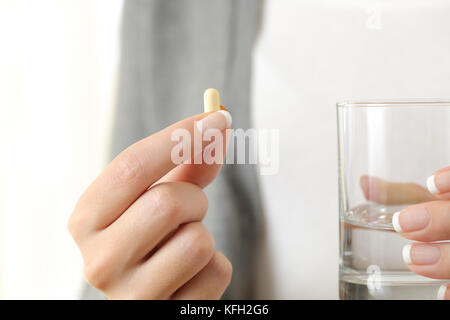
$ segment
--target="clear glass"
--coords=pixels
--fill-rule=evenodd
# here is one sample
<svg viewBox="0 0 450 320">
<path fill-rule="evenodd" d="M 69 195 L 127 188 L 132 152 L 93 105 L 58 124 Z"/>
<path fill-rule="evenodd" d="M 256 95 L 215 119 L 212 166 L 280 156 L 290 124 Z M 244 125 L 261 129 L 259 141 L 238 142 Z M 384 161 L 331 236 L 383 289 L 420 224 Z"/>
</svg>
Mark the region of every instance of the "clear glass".
<svg viewBox="0 0 450 320">
<path fill-rule="evenodd" d="M 391 221 L 393 213 L 409 205 L 435 199 L 426 189 L 426 180 L 433 172 L 450 164 L 450 101 L 397 101 L 391 102 L 374 101 L 370 102 L 345 102 L 337 104 L 339 157 L 340 236 L 340 299 L 435 299 L 438 288 L 444 282 L 420 276 L 409 271 L 402 260 L 402 247 L 410 241 L 403 238 L 394 231 Z"/>
</svg>

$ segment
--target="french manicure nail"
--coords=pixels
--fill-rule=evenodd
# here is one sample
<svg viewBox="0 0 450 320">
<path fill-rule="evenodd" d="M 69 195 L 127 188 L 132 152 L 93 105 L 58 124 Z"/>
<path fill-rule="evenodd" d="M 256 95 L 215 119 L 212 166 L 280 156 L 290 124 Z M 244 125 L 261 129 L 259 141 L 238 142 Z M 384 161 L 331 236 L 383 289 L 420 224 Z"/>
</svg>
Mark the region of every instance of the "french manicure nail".
<svg viewBox="0 0 450 320">
<path fill-rule="evenodd" d="M 400 212 L 395 212 L 393 215 L 392 220 L 392 224 L 394 228 L 395 231 L 399 233 L 403 232 L 403 230 L 400 224 L 399 219 Z"/>
<path fill-rule="evenodd" d="M 423 265 L 430 265 L 434 264 L 439 261 L 441 255 L 439 247 L 432 245 L 412 245 L 408 244 L 403 247 L 402 254 L 403 259 L 406 264 Z"/>
<path fill-rule="evenodd" d="M 435 182 L 435 175 L 431 175 L 433 176 L 428 177 L 427 182 L 427 187 L 430 193 L 433 194 L 439 194 L 440 192 L 437 188 Z"/>
<path fill-rule="evenodd" d="M 201 120 L 197 122 L 197 128 L 202 132 L 206 131 L 206 130 L 214 128 L 219 130 L 223 130 L 231 127 L 232 119 L 231 114 L 227 111 L 223 110 L 219 110 L 210 114 Z"/>
<path fill-rule="evenodd" d="M 393 215 L 392 222 L 395 231 L 400 232 L 408 232 L 415 231 L 423 229 L 429 225 L 431 219 L 430 215 L 424 206 L 415 206 L 402 210 L 401 212 L 397 212 Z"/>
<path fill-rule="evenodd" d="M 405 264 L 412 264 L 410 252 L 411 250 L 411 245 L 407 244 L 409 245 L 405 245 L 402 250 L 402 257 Z"/>
<path fill-rule="evenodd" d="M 427 179 L 427 186 L 431 194 L 443 194 L 449 192 L 450 192 L 450 170 L 444 170 L 446 171 L 441 171 L 435 174 Z"/>
<path fill-rule="evenodd" d="M 227 127 L 227 128 L 231 128 L 232 122 L 232 117 L 230 113 L 231 112 L 229 112 L 225 110 L 219 110 L 218 112 L 224 115 L 226 119 Z"/>
</svg>

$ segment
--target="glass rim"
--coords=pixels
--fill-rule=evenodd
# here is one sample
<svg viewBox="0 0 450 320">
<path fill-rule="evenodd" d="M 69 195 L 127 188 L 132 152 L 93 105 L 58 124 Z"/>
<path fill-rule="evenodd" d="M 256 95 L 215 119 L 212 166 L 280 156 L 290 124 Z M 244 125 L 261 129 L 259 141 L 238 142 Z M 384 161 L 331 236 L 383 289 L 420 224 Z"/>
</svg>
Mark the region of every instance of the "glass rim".
<svg viewBox="0 0 450 320">
<path fill-rule="evenodd" d="M 450 107 L 450 99 L 435 99 L 413 100 L 404 100 L 398 99 L 400 100 L 353 100 L 341 101 L 336 103 L 337 108 L 342 108 L 346 107 L 353 108 L 358 108 L 381 107 L 427 107 L 431 106 L 436 107 Z"/>
</svg>

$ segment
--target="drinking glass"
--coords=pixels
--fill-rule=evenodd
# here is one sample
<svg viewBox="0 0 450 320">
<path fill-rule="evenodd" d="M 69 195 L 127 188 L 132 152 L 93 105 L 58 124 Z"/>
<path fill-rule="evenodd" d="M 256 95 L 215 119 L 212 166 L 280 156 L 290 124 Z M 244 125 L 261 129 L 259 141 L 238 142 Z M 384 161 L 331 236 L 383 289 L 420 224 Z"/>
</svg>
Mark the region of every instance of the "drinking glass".
<svg viewBox="0 0 450 320">
<path fill-rule="evenodd" d="M 433 200 L 434 196 L 429 193 L 426 187 L 426 179 L 437 170 L 450 165 L 450 101 L 370 101 L 368 102 L 343 102 L 337 104 L 339 163 L 340 228 L 340 264 L 339 287 L 341 299 L 435 299 L 438 289 L 443 281 L 427 278 L 410 272 L 402 259 L 402 247 L 411 242 L 395 232 L 392 226 L 392 214 L 412 204 Z"/>
</svg>

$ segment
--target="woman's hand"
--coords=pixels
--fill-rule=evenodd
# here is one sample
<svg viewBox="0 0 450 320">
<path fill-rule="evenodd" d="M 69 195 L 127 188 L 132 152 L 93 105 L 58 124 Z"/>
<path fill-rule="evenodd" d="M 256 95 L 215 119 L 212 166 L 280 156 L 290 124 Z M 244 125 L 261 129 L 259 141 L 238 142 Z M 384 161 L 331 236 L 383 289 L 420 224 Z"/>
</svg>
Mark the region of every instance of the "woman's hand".
<svg viewBox="0 0 450 320">
<path fill-rule="evenodd" d="M 433 201 L 417 204 L 406 208 L 393 215 L 393 223 L 395 230 L 401 234 L 405 238 L 422 242 L 405 246 L 403 250 L 403 258 L 409 269 L 418 274 L 428 277 L 440 279 L 450 279 L 450 243 L 437 243 L 437 241 L 446 241 L 450 240 L 450 166 L 438 171 L 428 179 L 427 184 L 430 193 L 435 194 L 440 200 Z M 438 298 L 450 300 L 450 285 L 446 285 L 441 287 L 438 293 Z"/>
<path fill-rule="evenodd" d="M 105 293 L 108 298 L 121 299 L 219 299 L 230 282 L 232 266 L 227 258 L 215 250 L 214 240 L 202 222 L 208 207 L 207 199 L 202 189 L 214 179 L 220 169 L 221 164 L 182 164 L 177 166 L 171 159 L 172 149 L 177 143 L 170 138 L 175 129 L 186 130 L 193 138 L 197 120 L 201 120 L 203 131 L 214 128 L 219 130 L 223 137 L 231 119 L 226 117 L 224 111 L 207 114 L 201 114 L 181 121 L 132 145 L 115 158 L 81 196 L 69 221 L 68 228 L 80 249 L 84 260 L 84 274 L 89 283 Z"/>
</svg>

